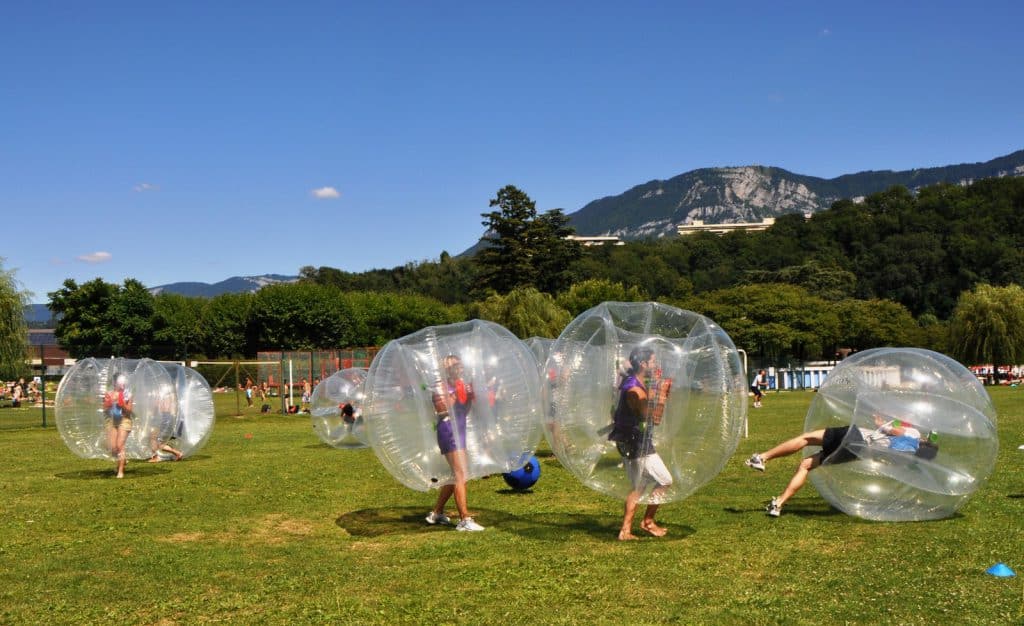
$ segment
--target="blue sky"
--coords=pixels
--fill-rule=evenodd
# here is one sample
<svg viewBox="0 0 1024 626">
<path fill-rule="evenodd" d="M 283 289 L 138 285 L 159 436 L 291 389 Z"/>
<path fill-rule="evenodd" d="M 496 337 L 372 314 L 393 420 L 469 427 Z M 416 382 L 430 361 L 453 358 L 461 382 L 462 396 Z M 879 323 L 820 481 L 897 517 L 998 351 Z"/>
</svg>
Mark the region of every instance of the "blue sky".
<svg viewBox="0 0 1024 626">
<path fill-rule="evenodd" d="M 907 169 L 988 160 L 1024 148 L 1024 100 L 1019 33 L 1024 3 L 1014 2 L 377 2 L 63 2 L 14 0 L 0 8 L 0 200 L 3 264 L 40 303 L 67 278 L 118 283 L 131 276 L 150 286 L 180 281 L 216 282 L 235 275 L 294 274 L 305 264 L 360 271 L 460 253 L 484 233 L 480 215 L 501 186 L 514 184 L 535 199 L 539 212 L 558 207 L 571 214 L 592 200 L 701 167 L 760 164 L 825 178 L 872 169 Z"/>
</svg>

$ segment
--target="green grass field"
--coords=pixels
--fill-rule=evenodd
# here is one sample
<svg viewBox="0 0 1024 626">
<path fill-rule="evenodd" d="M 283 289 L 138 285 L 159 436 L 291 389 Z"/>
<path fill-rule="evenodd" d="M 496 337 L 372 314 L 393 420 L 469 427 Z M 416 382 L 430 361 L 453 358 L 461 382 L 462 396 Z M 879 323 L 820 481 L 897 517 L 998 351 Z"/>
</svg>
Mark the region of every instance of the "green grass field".
<svg viewBox="0 0 1024 626">
<path fill-rule="evenodd" d="M 65 447 L 53 425 L 41 429 L 38 409 L 0 409 L 0 623 L 128 623 L 151 624 L 236 623 L 545 623 L 683 623 L 904 624 L 1021 623 L 1024 619 L 1024 451 L 1024 388 L 992 390 L 999 416 L 1000 456 L 993 477 L 954 518 L 934 523 L 867 523 L 831 510 L 810 485 L 792 500 L 780 519 L 765 517 L 762 504 L 782 489 L 798 459 L 777 461 L 762 475 L 743 467 L 743 458 L 801 430 L 811 392 L 770 393 L 763 409 L 751 410 L 750 432 L 725 470 L 691 498 L 664 506 L 658 519 L 670 529 L 669 537 L 616 542 L 622 503 L 581 487 L 545 449 L 540 452 L 543 475 L 531 493 L 511 493 L 499 476 L 470 483 L 470 507 L 487 532 L 463 533 L 422 523 L 435 495 L 408 490 L 389 477 L 369 450 L 336 450 L 319 443 L 306 416 L 262 416 L 253 408 L 236 417 L 234 394 L 217 395 L 218 421 L 208 444 L 193 457 L 177 463 L 130 462 L 125 480 L 114 480 L 112 463 L 79 459 Z M 1017 578 L 995 578 L 984 572 L 999 561 L 1019 572 Z"/>
</svg>

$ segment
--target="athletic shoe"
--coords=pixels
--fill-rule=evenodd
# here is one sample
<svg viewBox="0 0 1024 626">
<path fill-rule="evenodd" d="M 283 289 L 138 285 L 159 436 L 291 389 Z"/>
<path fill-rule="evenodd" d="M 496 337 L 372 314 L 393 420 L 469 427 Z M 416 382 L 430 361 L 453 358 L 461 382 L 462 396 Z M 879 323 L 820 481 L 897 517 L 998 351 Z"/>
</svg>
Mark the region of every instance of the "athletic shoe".
<svg viewBox="0 0 1024 626">
<path fill-rule="evenodd" d="M 439 514 L 432 511 L 426 516 L 425 520 L 428 524 L 433 525 L 441 524 L 442 525 L 451 525 L 451 521 L 449 517 L 443 513 Z"/>
<path fill-rule="evenodd" d="M 765 471 L 765 467 L 764 462 L 759 454 L 755 453 L 748 459 L 743 463 L 747 466 L 758 471 L 763 472 Z"/>
<path fill-rule="evenodd" d="M 779 517 L 781 514 L 781 508 L 776 499 L 774 496 L 766 507 L 766 511 L 767 515 L 774 517 Z"/>
<path fill-rule="evenodd" d="M 456 527 L 456 531 L 483 531 L 485 528 L 477 523 L 470 517 L 465 517 L 467 518 L 462 518 Z"/>
</svg>

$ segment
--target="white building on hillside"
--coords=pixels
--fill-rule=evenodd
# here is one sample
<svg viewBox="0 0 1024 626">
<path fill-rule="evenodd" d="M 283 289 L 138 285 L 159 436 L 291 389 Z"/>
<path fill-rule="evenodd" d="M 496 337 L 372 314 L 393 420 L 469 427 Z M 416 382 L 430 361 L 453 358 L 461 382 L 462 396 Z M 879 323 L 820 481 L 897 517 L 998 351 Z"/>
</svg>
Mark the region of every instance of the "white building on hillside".
<svg viewBox="0 0 1024 626">
<path fill-rule="evenodd" d="M 774 224 L 776 218 L 768 217 L 757 223 L 738 223 L 706 224 L 701 220 L 695 220 L 690 224 L 683 224 L 677 227 L 678 235 L 688 235 L 700 232 L 709 232 L 720 235 L 730 232 L 737 231 L 762 231 L 766 230 Z"/>
</svg>

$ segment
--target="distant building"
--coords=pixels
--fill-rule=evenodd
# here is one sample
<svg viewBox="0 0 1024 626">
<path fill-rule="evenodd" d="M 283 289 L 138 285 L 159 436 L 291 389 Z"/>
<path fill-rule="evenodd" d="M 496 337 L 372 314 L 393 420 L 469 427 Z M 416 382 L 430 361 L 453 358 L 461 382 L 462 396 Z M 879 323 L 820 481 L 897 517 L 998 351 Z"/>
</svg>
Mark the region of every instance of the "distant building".
<svg viewBox="0 0 1024 626">
<path fill-rule="evenodd" d="M 776 218 L 768 217 L 757 223 L 738 223 L 706 224 L 701 220 L 695 220 L 690 224 L 682 224 L 677 227 L 678 235 L 688 235 L 700 232 L 710 232 L 719 235 L 735 231 L 746 231 L 753 232 L 766 230 L 774 224 Z"/>
<path fill-rule="evenodd" d="M 76 362 L 64 349 L 59 346 L 53 329 L 28 329 L 27 360 L 34 371 L 44 367 L 46 375 L 51 376 L 62 375 Z"/>
<path fill-rule="evenodd" d="M 57 346 L 58 344 L 55 335 L 55 329 L 36 329 L 30 328 L 28 331 L 28 342 L 30 346 Z"/>
<path fill-rule="evenodd" d="M 594 246 L 611 245 L 620 246 L 626 244 L 617 236 L 586 236 L 570 235 L 566 237 L 566 239 L 579 242 L 584 246 Z"/>
</svg>

